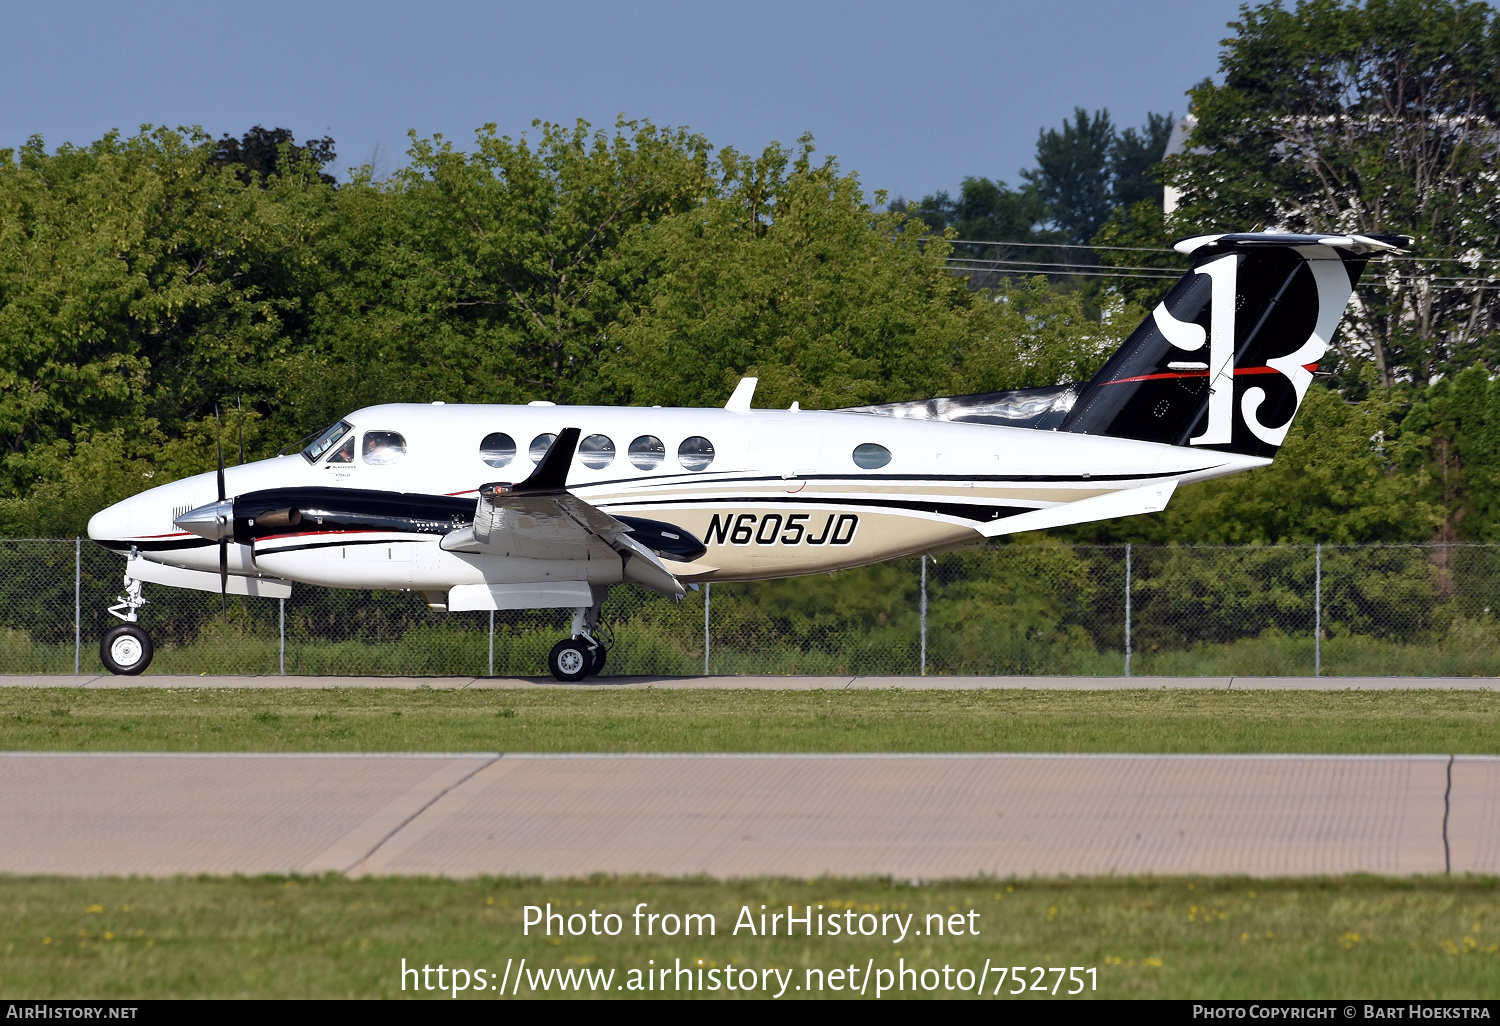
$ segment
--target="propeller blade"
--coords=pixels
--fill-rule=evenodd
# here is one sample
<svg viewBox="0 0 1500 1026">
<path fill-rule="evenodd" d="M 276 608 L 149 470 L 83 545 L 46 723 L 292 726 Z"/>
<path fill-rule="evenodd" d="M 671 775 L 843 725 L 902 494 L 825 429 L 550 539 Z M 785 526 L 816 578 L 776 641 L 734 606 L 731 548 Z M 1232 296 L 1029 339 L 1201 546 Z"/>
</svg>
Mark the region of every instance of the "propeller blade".
<svg viewBox="0 0 1500 1026">
<path fill-rule="evenodd" d="M 242 397 L 238 397 L 237 402 L 238 447 L 238 465 L 244 465 L 243 411 L 242 408 Z"/>
<path fill-rule="evenodd" d="M 226 498 L 225 467 L 222 449 L 220 414 L 219 407 L 216 402 L 215 409 L 217 463 L 217 478 L 218 498 L 222 503 Z M 227 613 L 228 542 L 228 538 L 221 538 L 219 542 L 219 574 L 221 586 L 221 610 Z"/>
<path fill-rule="evenodd" d="M 226 497 L 225 469 L 223 456 L 218 403 L 215 407 L 217 464 L 217 477 L 218 499 L 222 502 Z"/>
</svg>

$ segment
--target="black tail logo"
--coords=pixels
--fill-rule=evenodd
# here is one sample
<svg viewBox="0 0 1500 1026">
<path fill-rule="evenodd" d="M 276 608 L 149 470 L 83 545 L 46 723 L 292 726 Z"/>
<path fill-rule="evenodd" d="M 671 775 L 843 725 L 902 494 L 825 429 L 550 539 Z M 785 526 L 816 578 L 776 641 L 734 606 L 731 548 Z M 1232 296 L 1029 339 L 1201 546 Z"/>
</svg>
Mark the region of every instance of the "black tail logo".
<svg viewBox="0 0 1500 1026">
<path fill-rule="evenodd" d="M 1194 265 L 1081 393 L 1060 429 L 1179 445 L 1191 445 L 1269 457 L 1278 449 L 1329 345 L 1358 276 L 1372 254 L 1393 250 L 1410 242 L 1403 237 L 1328 237 L 1259 234 L 1200 237 L 1179 243 L 1177 249 L 1194 255 Z"/>
</svg>

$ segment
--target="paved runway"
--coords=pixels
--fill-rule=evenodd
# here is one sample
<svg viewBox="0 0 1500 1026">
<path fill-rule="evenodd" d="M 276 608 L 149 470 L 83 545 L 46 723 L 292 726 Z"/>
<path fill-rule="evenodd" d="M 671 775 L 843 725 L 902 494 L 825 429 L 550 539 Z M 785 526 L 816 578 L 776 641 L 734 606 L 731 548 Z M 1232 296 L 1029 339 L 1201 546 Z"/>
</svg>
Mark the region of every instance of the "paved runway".
<svg viewBox="0 0 1500 1026">
<path fill-rule="evenodd" d="M 631 676 L 596 678 L 582 684 L 561 684 L 550 677 L 458 677 L 223 675 L 148 675 L 133 677 L 105 675 L 0 675 L 0 687 L 155 688 L 207 687 L 212 688 L 312 688 L 483 689 L 487 688 L 658 689 L 859 690 L 867 689 L 950 690 L 1012 689 L 1071 690 L 1176 689 L 1247 690 L 1397 690 L 1401 689 L 1496 690 L 1500 677 L 1130 677 L 1000 676 Z"/>
<path fill-rule="evenodd" d="M 254 755 L 0 753 L 0 872 L 88 874 L 302 873 L 578 876 L 591 873 L 707 874 L 718 877 L 888 874 L 902 878 L 1126 873 L 1283 875 L 1368 873 L 1500 872 L 1500 758 L 1431 756 L 806 755 Z"/>
</svg>

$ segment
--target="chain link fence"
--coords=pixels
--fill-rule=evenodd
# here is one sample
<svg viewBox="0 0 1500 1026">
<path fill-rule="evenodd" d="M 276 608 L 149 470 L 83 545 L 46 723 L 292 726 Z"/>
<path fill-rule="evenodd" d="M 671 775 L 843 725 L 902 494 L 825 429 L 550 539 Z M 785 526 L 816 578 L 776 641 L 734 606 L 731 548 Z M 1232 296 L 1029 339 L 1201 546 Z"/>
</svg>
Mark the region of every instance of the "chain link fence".
<svg viewBox="0 0 1500 1026">
<path fill-rule="evenodd" d="M 781 674 L 913 675 L 1500 676 L 1500 545 L 1162 547 L 996 544 L 961 552 L 788 580 L 706 586 L 678 603 L 630 585 L 612 589 L 603 616 L 615 639 L 604 675 Z M 412 593 L 354 592 L 297 585 L 290 600 L 229 597 L 147 584 L 141 622 L 157 646 L 151 674 L 543 675 L 549 648 L 567 632 L 568 611 L 433 613 Z M 121 589 L 122 559 L 84 541 L 0 539 L 0 673 L 102 673 L 97 639 L 116 622 L 106 611 Z"/>
</svg>

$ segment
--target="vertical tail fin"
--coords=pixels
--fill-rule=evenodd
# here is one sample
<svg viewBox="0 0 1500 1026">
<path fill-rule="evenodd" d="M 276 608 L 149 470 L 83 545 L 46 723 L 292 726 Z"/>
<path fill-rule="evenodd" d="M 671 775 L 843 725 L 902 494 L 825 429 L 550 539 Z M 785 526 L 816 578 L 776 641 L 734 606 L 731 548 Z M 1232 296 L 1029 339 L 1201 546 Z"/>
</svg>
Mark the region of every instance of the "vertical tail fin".
<svg viewBox="0 0 1500 1026">
<path fill-rule="evenodd" d="M 1412 240 L 1403 236 L 1376 235 L 1326 236 L 1250 233 L 1202 236 L 1181 241 L 1174 248 L 1193 257 L 1193 266 L 1081 392 L 1059 430 L 1208 448 L 1271 458 L 1280 446 L 1366 263 L 1372 256 L 1405 248 Z"/>
</svg>

